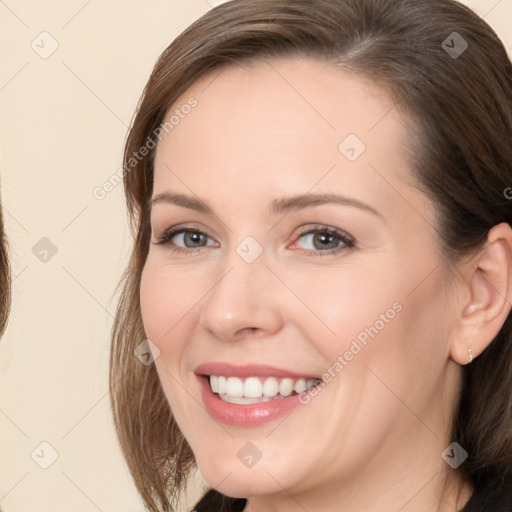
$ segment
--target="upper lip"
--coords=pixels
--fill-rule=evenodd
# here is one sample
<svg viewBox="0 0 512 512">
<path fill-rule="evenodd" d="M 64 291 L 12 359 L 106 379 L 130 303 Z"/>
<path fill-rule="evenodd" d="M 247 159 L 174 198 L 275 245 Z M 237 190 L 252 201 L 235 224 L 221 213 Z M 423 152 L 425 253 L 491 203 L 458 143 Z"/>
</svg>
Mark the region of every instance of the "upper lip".
<svg viewBox="0 0 512 512">
<path fill-rule="evenodd" d="M 319 377 L 313 375 L 300 373 L 280 368 L 267 365 L 254 364 L 238 365 L 222 362 L 211 362 L 202 364 L 196 367 L 194 373 L 198 375 L 232 376 L 242 378 L 254 376 L 273 377 L 285 377 L 296 379 L 302 378 L 307 379 L 319 379 Z"/>
</svg>

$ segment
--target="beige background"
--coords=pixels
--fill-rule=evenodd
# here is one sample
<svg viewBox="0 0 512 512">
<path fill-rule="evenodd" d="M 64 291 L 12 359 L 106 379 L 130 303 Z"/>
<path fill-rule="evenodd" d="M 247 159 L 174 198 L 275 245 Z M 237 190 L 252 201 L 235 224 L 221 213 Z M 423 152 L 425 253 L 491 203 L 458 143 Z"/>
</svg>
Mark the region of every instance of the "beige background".
<svg viewBox="0 0 512 512">
<path fill-rule="evenodd" d="M 130 246 L 121 184 L 100 201 L 94 198 L 93 189 L 103 184 L 120 167 L 123 141 L 138 99 L 158 55 L 181 30 L 221 0 L 174 0 L 124 1 L 104 0 L 30 1 L 0 0 L 0 168 L 7 229 L 11 244 L 14 285 L 13 309 L 8 329 L 0 347 L 0 501 L 7 512 L 133 512 L 143 510 L 115 440 L 109 407 L 107 374 L 109 333 L 116 303 L 115 288 L 127 259 Z M 508 48 L 512 50 L 512 0 L 477 0 L 468 2 L 497 30 Z M 59 456 L 46 470 L 39 466 L 52 462 L 53 449 Z M 57 50 L 49 56 L 45 54 L 58 44 Z"/>
</svg>

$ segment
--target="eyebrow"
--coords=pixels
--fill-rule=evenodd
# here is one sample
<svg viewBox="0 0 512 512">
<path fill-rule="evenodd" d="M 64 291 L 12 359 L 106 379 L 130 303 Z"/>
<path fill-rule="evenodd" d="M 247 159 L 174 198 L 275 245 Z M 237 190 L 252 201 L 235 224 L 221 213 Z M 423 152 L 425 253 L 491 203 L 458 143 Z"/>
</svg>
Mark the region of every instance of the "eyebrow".
<svg viewBox="0 0 512 512">
<path fill-rule="evenodd" d="M 373 214 L 383 219 L 382 214 L 370 206 L 353 198 L 351 198 L 340 195 L 328 193 L 322 194 L 308 194 L 297 195 L 289 197 L 277 198 L 270 203 L 269 210 L 270 213 L 276 215 L 307 208 L 327 204 L 336 204 L 355 207 Z M 197 211 L 206 214 L 214 214 L 213 210 L 201 199 L 174 192 L 165 192 L 155 196 L 151 201 L 151 206 L 163 203 L 168 204 L 172 204 Z"/>
</svg>

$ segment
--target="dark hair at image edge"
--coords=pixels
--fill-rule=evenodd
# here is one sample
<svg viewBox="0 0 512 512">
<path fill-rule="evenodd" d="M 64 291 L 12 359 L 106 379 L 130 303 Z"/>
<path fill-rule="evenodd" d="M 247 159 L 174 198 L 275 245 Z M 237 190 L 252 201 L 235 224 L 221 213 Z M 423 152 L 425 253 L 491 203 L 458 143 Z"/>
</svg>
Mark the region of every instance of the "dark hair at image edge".
<svg viewBox="0 0 512 512">
<path fill-rule="evenodd" d="M 0 284 L 1 288 L 0 293 L 0 337 L 4 333 L 7 326 L 11 302 L 11 275 L 8 251 L 8 243 L 5 231 L 3 217 L 3 209 L 0 203 Z"/>
<path fill-rule="evenodd" d="M 139 293 L 141 273 L 148 252 L 150 232 L 148 201 L 152 194 L 154 150 L 133 169 L 127 163 L 164 119 L 166 112 L 187 89 L 207 73 L 255 59 L 305 56 L 327 62 L 371 80 L 392 95 L 399 109 L 412 121 L 409 152 L 411 166 L 418 185 L 432 200 L 436 207 L 438 239 L 447 262 L 457 263 L 464 256 L 475 253 L 484 245 L 489 229 L 503 221 L 512 225 L 511 203 L 504 198 L 504 190 L 512 184 L 512 66 L 504 47 L 493 30 L 469 8 L 450 0 L 298 0 L 236 0 L 212 9 L 173 41 L 158 59 L 141 99 L 125 145 L 125 193 L 135 244 L 121 284 L 121 296 L 112 332 L 110 381 L 114 420 L 125 459 L 148 510 L 173 510 L 195 462 L 190 448 L 174 420 L 154 366 L 141 365 L 134 357 L 134 348 L 146 338 L 141 317 Z M 477 490 L 492 481 L 509 481 L 512 473 L 512 320 L 510 314 L 496 338 L 464 371 L 460 403 L 454 414 L 452 436 L 470 455 L 459 469 Z M 451 58 L 440 45 L 455 30 L 468 42 L 468 49 L 456 59 Z M 223 498 L 226 507 L 233 500 Z"/>
</svg>

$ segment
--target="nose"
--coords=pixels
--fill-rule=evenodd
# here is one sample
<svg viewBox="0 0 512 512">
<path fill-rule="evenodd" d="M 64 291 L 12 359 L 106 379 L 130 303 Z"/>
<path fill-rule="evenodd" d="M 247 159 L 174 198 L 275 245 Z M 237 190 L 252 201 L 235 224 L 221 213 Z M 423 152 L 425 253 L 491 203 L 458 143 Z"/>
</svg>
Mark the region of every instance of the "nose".
<svg viewBox="0 0 512 512">
<path fill-rule="evenodd" d="M 275 333 L 283 326 L 283 312 L 284 308 L 279 306 L 279 302 L 281 294 L 277 288 L 278 282 L 266 265 L 262 256 L 254 263 L 247 263 L 235 255 L 221 276 L 217 278 L 211 290 L 201 302 L 202 308 L 200 314 L 199 322 L 203 329 L 207 330 L 217 338 L 223 340 L 235 340 L 250 336 L 257 337 Z"/>
</svg>

